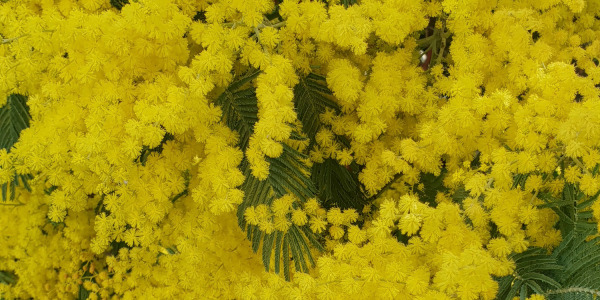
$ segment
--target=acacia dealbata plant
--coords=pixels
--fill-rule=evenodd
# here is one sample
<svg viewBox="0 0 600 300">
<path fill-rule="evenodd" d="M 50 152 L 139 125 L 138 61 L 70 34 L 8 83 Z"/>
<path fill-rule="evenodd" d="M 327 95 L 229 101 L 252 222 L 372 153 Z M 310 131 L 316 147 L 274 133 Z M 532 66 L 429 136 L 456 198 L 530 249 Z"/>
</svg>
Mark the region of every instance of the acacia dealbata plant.
<svg viewBox="0 0 600 300">
<path fill-rule="evenodd" d="M 342 0 L 320 1 L 278 0 L 1 0 L 0 11 L 0 299 L 515 299 L 596 299 L 600 294 L 600 199 L 600 0 Z"/>
</svg>

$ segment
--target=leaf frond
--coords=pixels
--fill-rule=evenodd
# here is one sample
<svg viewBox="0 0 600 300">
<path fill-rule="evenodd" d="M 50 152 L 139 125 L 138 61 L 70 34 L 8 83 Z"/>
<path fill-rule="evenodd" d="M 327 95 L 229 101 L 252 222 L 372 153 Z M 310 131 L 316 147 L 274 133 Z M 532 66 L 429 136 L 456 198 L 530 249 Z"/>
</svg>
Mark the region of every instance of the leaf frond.
<svg viewBox="0 0 600 300">
<path fill-rule="evenodd" d="M 0 148 L 5 149 L 8 153 L 18 140 L 22 131 L 30 126 L 30 121 L 31 117 L 29 113 L 29 108 L 26 103 L 28 97 L 18 94 L 12 94 L 7 97 L 6 104 L 0 108 Z M 19 180 L 20 180 L 24 188 L 31 191 L 28 181 L 33 178 L 30 174 L 18 174 L 15 172 L 12 181 L 5 183 L 0 186 L 2 197 L 2 201 L 5 202 L 10 199 L 11 201 L 15 199 L 16 193 L 16 187 L 19 186 Z"/>
<path fill-rule="evenodd" d="M 328 158 L 322 163 L 314 163 L 311 172 L 311 178 L 314 182 L 318 190 L 319 197 L 324 207 L 328 208 L 336 206 L 343 209 L 354 208 L 361 211 L 367 201 L 358 178 L 357 172 L 352 172 L 352 168 L 358 169 L 356 164 L 349 166 L 342 166 L 334 159 Z M 332 91 L 328 88 L 324 77 L 315 73 L 311 73 L 301 79 L 294 89 L 294 102 L 298 117 L 302 124 L 302 128 L 310 140 L 309 148 L 316 144 L 316 135 L 321 128 L 320 114 L 324 113 L 328 108 L 339 112 L 340 110 L 337 104 L 331 99 Z M 349 144 L 345 138 L 339 136 L 335 138 L 345 146 Z"/>
<path fill-rule="evenodd" d="M 269 164 L 269 174 L 265 180 L 260 180 L 253 176 L 247 159 L 243 160 L 240 167 L 246 179 L 240 188 L 244 191 L 244 198 L 237 211 L 238 224 L 242 230 L 246 231 L 248 239 L 251 243 L 253 252 L 261 251 L 263 264 L 266 270 L 270 270 L 271 260 L 274 259 L 274 271 L 279 274 L 283 263 L 283 272 L 287 281 L 291 279 L 290 260 L 294 261 L 293 267 L 296 271 L 309 272 L 308 260 L 313 267 L 315 263 L 309 248 L 309 243 L 321 250 L 322 246 L 318 243 L 307 225 L 299 227 L 293 223 L 286 233 L 277 231 L 267 233 L 257 226 L 248 224 L 244 216 L 246 209 L 262 204 L 270 206 L 274 200 L 288 194 L 294 195 L 301 203 L 316 196 L 316 188 L 310 177 L 310 169 L 305 163 L 307 155 L 284 143 L 282 154 L 277 158 L 266 157 Z M 258 109 L 255 87 L 248 84 L 257 77 L 260 71 L 254 70 L 233 81 L 216 100 L 216 104 L 221 106 L 223 114 L 222 119 L 227 126 L 239 134 L 239 146 L 244 152 L 247 148 L 250 137 L 253 133 L 254 126 L 258 119 Z M 298 140 L 302 139 L 302 134 L 294 131 L 292 137 Z"/>
<path fill-rule="evenodd" d="M 243 152 L 248 146 L 249 139 L 253 132 L 254 125 L 258 120 L 258 110 L 256 94 L 256 88 L 246 86 L 259 75 L 260 70 L 252 70 L 239 78 L 228 86 L 214 102 L 220 106 L 223 112 L 222 119 L 229 128 L 239 133 L 239 145 Z"/>
<path fill-rule="evenodd" d="M 563 238 L 560 244 L 549 253 L 545 249 L 533 248 L 519 254 L 515 254 L 510 257 L 515 261 L 516 267 L 514 274 L 499 279 L 499 286 L 498 299 L 512 299 L 520 287 L 526 285 L 525 296 L 529 296 L 529 292 L 543 294 L 548 299 L 566 300 L 571 299 L 596 299 L 600 294 L 600 236 L 598 236 L 598 226 L 590 210 L 590 204 L 597 200 L 598 194 L 588 197 L 583 194 L 576 184 L 567 183 L 564 188 L 560 199 L 544 193 L 539 197 L 546 203 L 540 206 L 550 208 L 556 212 L 559 217 L 558 227 L 561 231 Z"/>
</svg>

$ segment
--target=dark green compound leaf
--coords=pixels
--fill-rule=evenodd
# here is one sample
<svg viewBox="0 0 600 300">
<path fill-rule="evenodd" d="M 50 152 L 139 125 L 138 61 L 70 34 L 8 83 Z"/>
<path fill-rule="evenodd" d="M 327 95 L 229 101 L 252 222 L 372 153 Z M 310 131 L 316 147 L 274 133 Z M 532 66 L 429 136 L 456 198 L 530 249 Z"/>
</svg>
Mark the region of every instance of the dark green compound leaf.
<svg viewBox="0 0 600 300">
<path fill-rule="evenodd" d="M 315 262 L 311 252 L 307 244 L 305 243 L 299 242 L 304 239 L 301 232 L 299 231 L 297 227 L 292 227 L 289 232 L 293 235 L 298 242 L 298 245 L 302 246 L 302 249 L 299 251 L 304 251 L 306 252 L 311 265 L 315 265 Z M 305 263 L 305 267 L 307 273 L 308 272 L 308 268 Z M 320 249 L 320 246 L 315 248 Z M 307 238 L 310 240 L 309 236 Z"/>
<path fill-rule="evenodd" d="M 13 273 L 9 271 L 0 271 L 0 284 L 6 284 L 11 285 L 17 282 L 17 276 Z"/>
<path fill-rule="evenodd" d="M 244 213 L 247 208 L 263 204 L 270 206 L 274 200 L 288 193 L 295 195 L 299 200 L 304 202 L 315 195 L 315 187 L 307 176 L 308 172 L 307 167 L 301 163 L 302 154 L 290 147 L 284 146 L 284 151 L 280 157 L 268 159 L 270 166 L 268 178 L 262 181 L 253 176 L 246 160 L 242 165 L 246 179 L 242 186 L 245 193 L 244 200 L 238 208 L 238 222 L 241 228 L 247 231 L 247 235 L 252 244 L 253 250 L 257 253 L 262 244 L 262 258 L 265 269 L 269 270 L 271 258 L 274 254 L 275 272 L 279 274 L 281 262 L 283 265 L 283 271 L 286 279 L 290 279 L 290 270 L 289 265 L 290 255 L 294 262 L 297 271 L 308 272 L 307 258 L 314 267 L 314 260 L 311 255 L 308 243 L 315 244 L 316 238 L 307 234 L 303 235 L 299 232 L 306 230 L 311 231 L 305 226 L 299 227 L 293 223 L 287 232 L 263 233 L 258 227 L 247 223 L 244 217 Z M 302 168 L 306 168 L 303 172 L 299 172 Z"/>
<path fill-rule="evenodd" d="M 237 215 L 240 228 L 246 232 L 254 252 L 258 252 L 262 248 L 262 258 L 266 271 L 270 270 L 271 260 L 274 256 L 274 272 L 279 273 L 283 262 L 283 272 L 286 279 L 290 280 L 290 260 L 293 260 L 297 271 L 308 271 L 307 258 L 314 266 L 314 260 L 311 255 L 308 243 L 312 243 L 316 240 L 313 236 L 300 234 L 301 230 L 309 229 L 305 225 L 301 227 L 292 224 L 288 232 L 263 232 L 258 226 L 247 223 L 244 216 L 246 209 L 262 204 L 270 206 L 274 200 L 288 194 L 296 196 L 301 203 L 316 196 L 316 188 L 310 177 L 310 170 L 304 161 L 308 158 L 305 154 L 283 143 L 283 152 L 278 158 L 265 158 L 269 164 L 269 174 L 265 180 L 261 180 L 252 175 L 249 163 L 245 158 L 242 162 L 240 167 L 246 179 L 240 188 L 244 191 L 244 200 L 238 207 Z M 243 151 L 247 149 L 250 137 L 253 133 L 255 123 L 258 121 L 258 111 L 255 87 L 250 83 L 259 75 L 260 71 L 253 70 L 235 79 L 220 95 L 214 102 L 221 107 L 223 113 L 222 120 L 228 127 L 239 134 L 239 146 Z M 293 131 L 292 138 L 301 139 L 302 134 Z"/>
<path fill-rule="evenodd" d="M 299 255 L 300 251 L 299 247 L 297 247 L 298 243 L 298 241 L 296 241 L 294 236 L 288 232 L 287 234 L 286 232 L 286 236 L 288 239 L 289 249 L 291 250 L 292 256 L 293 257 L 297 257 L 301 258 L 298 260 L 294 260 L 296 270 L 302 270 L 303 272 L 307 272 L 308 270 L 306 266 L 306 263 L 304 259 L 304 255 Z"/>
<path fill-rule="evenodd" d="M 29 127 L 31 118 L 29 112 L 29 108 L 26 103 L 27 101 L 27 97 L 19 94 L 12 94 L 7 97 L 7 101 L 6 104 L 0 108 L 0 148 L 5 149 L 8 153 L 19 138 L 21 131 Z M 28 182 L 34 177 L 29 174 L 20 174 L 14 173 L 13 180 L 0 186 L 2 197 L 2 201 L 15 200 L 16 188 L 22 184 L 24 188 L 30 191 L 31 189 Z"/>
<path fill-rule="evenodd" d="M 271 254 L 276 239 L 277 233 L 269 233 L 271 234 L 266 234 L 263 242 L 262 253 L 262 260 L 263 260 L 266 271 L 269 271 L 270 262 L 271 258 Z"/>
<path fill-rule="evenodd" d="M 553 255 L 565 269 L 554 274 L 556 279 L 561 283 L 561 288 L 553 289 L 546 292 L 549 299 L 595 299 L 594 296 L 600 296 L 600 254 L 599 237 L 589 238 L 591 236 L 597 234 L 597 229 L 581 226 L 585 222 L 581 221 L 575 224 L 575 229 L 569 233 L 567 235 L 553 253 Z"/>
<path fill-rule="evenodd" d="M 5 105 L 0 108 L 0 147 L 9 151 L 12 146 L 18 141 L 21 131 L 29 127 L 30 118 L 29 109 L 26 103 L 28 97 L 16 94 L 12 94 L 7 97 L 7 101 Z"/>
<path fill-rule="evenodd" d="M 351 170 L 358 168 L 356 164 L 349 166 L 343 166 L 335 159 L 328 158 L 321 163 L 314 163 L 311 172 L 311 178 L 318 190 L 319 197 L 324 207 L 329 208 L 336 206 L 343 209 L 354 208 L 361 211 L 367 201 L 360 184 L 357 173 Z M 302 130 L 308 137 L 310 141 L 309 148 L 316 144 L 316 135 L 322 127 L 320 119 L 320 115 L 328 109 L 340 112 L 340 110 L 337 104 L 331 98 L 332 92 L 328 88 L 324 77 L 311 73 L 305 77 L 300 79 L 299 83 L 294 88 L 294 102 L 298 117 L 302 124 Z M 343 137 L 336 136 L 336 138 L 343 146 L 348 146 L 349 142 Z"/>
<path fill-rule="evenodd" d="M 433 207 L 437 206 L 436 197 L 438 192 L 443 193 L 447 192 L 449 190 L 444 186 L 443 181 L 446 175 L 447 171 L 444 167 L 438 176 L 432 173 L 421 173 L 419 183 L 423 183 L 423 189 L 421 190 L 418 189 L 418 185 L 414 185 L 413 188 L 419 198 L 420 201 L 428 203 L 429 205 Z M 461 189 L 457 189 L 456 193 L 453 194 L 453 198 L 457 198 L 455 202 L 461 202 L 470 194 L 463 188 Z M 464 193 L 466 196 L 462 197 Z"/>
<path fill-rule="evenodd" d="M 320 114 L 324 113 L 328 108 L 339 112 L 339 106 L 330 98 L 332 93 L 327 86 L 325 80 L 322 76 L 312 73 L 301 79 L 298 84 L 294 87 L 294 102 L 298 117 L 302 124 L 304 133 L 305 132 L 310 140 L 312 146 L 315 142 L 315 136 L 321 127 Z"/>
<path fill-rule="evenodd" d="M 283 248 L 282 257 L 283 263 L 284 275 L 286 280 L 290 280 L 290 270 L 289 265 L 290 261 L 289 252 L 289 237 L 286 233 L 283 239 Z"/>
<path fill-rule="evenodd" d="M 353 208 L 360 212 L 363 208 L 367 201 L 360 184 L 357 173 L 351 171 L 344 166 L 340 165 L 338 161 L 334 159 L 329 158 L 320 163 L 315 163 L 312 168 L 311 177 L 318 189 L 319 197 L 324 207 L 328 208 L 335 207 L 339 207 L 343 209 Z"/>
<path fill-rule="evenodd" d="M 534 293 L 542 294 L 548 299 L 566 300 L 571 299 L 597 299 L 600 295 L 600 237 L 598 237 L 597 223 L 593 218 L 589 206 L 599 195 L 587 197 L 580 191 L 578 186 L 573 184 L 566 184 L 560 199 L 545 195 L 540 196 L 546 203 L 541 207 L 548 207 L 554 210 L 560 218 L 556 228 L 560 228 L 563 238 L 560 244 L 549 253 L 546 249 L 532 248 L 520 254 L 511 255 L 516 264 L 515 274 L 498 279 L 500 288 L 496 299 L 511 299 L 516 295 L 515 288 L 525 292 L 527 297 Z M 526 284 L 527 288 L 522 290 L 521 286 Z"/>
<path fill-rule="evenodd" d="M 111 6 L 112 6 L 118 10 L 120 10 L 127 4 L 129 4 L 129 0 L 110 0 L 110 2 Z"/>
<path fill-rule="evenodd" d="M 77 297 L 78 300 L 84 300 L 88 299 L 91 292 L 82 286 L 84 285 L 82 284 L 80 285 L 79 286 L 79 291 Z"/>
<path fill-rule="evenodd" d="M 279 274 L 280 270 L 280 259 L 282 248 L 283 233 L 278 231 L 277 233 L 277 237 L 275 247 L 275 256 L 274 254 L 275 264 L 274 269 L 277 274 Z M 265 266 L 268 272 L 268 267 L 269 263 L 265 263 Z"/>
<path fill-rule="evenodd" d="M 540 290 L 546 290 L 554 288 L 559 288 L 561 285 L 556 280 L 549 276 L 553 270 L 563 270 L 562 266 L 558 264 L 556 259 L 549 254 L 545 249 L 539 248 L 531 248 L 521 253 L 511 255 L 510 258 L 515 262 L 516 266 L 515 270 L 513 274 L 499 279 L 499 287 L 497 299 L 511 299 L 518 294 L 521 297 L 529 295 L 529 291 Z"/>
<path fill-rule="evenodd" d="M 247 85 L 261 73 L 257 70 L 252 70 L 231 83 L 217 99 L 215 103 L 220 106 L 223 112 L 223 120 L 229 128 L 239 133 L 239 146 L 244 152 L 248 145 L 249 139 L 253 132 L 254 125 L 258 120 L 258 110 L 256 94 L 256 88 Z"/>
</svg>

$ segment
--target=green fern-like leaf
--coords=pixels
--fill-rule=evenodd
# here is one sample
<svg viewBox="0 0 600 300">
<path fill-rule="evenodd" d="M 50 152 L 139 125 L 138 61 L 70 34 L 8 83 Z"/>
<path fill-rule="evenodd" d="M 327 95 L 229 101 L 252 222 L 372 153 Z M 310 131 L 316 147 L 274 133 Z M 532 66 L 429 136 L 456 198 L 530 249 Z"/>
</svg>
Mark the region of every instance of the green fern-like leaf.
<svg viewBox="0 0 600 300">
<path fill-rule="evenodd" d="M 557 263 L 556 259 L 547 253 L 546 250 L 539 248 L 532 248 L 522 253 L 511 255 L 511 259 L 515 262 L 516 266 L 515 270 L 513 274 L 499 279 L 499 291 L 496 299 L 511 299 L 518 295 L 528 295 L 530 291 L 533 293 L 542 293 L 551 288 L 560 288 L 561 284 L 548 275 L 553 270 L 559 270 L 563 267 Z"/>
<path fill-rule="evenodd" d="M 549 299 L 597 299 L 593 297 L 600 296 L 600 247 L 598 243 L 600 242 L 600 237 L 596 237 L 588 239 L 589 234 L 595 233 L 593 230 L 573 230 L 553 253 L 553 255 L 560 264 L 564 266 L 564 270 L 554 274 L 558 281 L 561 282 L 561 288 L 549 290 L 545 292 Z"/>
<path fill-rule="evenodd" d="M 0 108 L 0 148 L 5 149 L 8 153 L 17 141 L 18 141 L 21 131 L 29 127 L 30 118 L 29 109 L 26 103 L 27 99 L 26 97 L 18 94 L 12 94 L 7 97 L 7 101 L 6 104 Z M 14 178 L 11 182 L 5 183 L 0 186 L 3 201 L 14 200 L 16 187 L 22 184 L 27 190 L 31 190 L 28 181 L 32 179 L 32 176 L 28 174 L 19 174 L 15 173 Z M 10 197 L 8 197 L 9 191 L 10 193 Z"/>
<path fill-rule="evenodd" d="M 16 187 L 20 186 L 21 183 L 26 190 L 31 191 L 31 188 L 28 181 L 34 178 L 31 174 L 17 174 L 15 171 L 13 180 L 7 183 L 1 184 L 0 188 L 2 196 L 2 201 L 6 201 L 10 199 L 11 201 L 15 200 L 16 191 Z"/>
<path fill-rule="evenodd" d="M 564 268 L 562 272 L 556 272 L 555 277 L 562 284 L 562 288 L 547 291 L 546 294 L 549 299 L 596 299 L 600 294 L 600 236 L 598 236 L 597 223 L 593 218 L 590 207 L 597 199 L 600 193 L 587 198 L 572 184 L 566 184 L 563 193 L 563 199 L 572 204 L 553 209 L 563 211 L 561 217 L 563 240 L 559 246 L 553 251 L 553 255 Z"/>
<path fill-rule="evenodd" d="M 587 198 L 575 184 L 565 184 L 561 199 L 554 198 L 550 195 L 542 195 L 540 198 L 547 202 L 540 206 L 553 209 L 559 216 L 558 228 L 560 228 L 563 236 L 562 242 L 550 253 L 543 249 L 533 248 L 522 253 L 511 256 L 517 265 L 514 274 L 499 279 L 499 286 L 498 299 L 510 299 L 517 295 L 523 298 L 535 293 L 544 295 L 549 299 L 563 300 L 572 299 L 596 299 L 600 294 L 600 236 L 598 236 L 597 223 L 593 218 L 590 207 L 597 199 L 600 193 Z"/>
<path fill-rule="evenodd" d="M 289 230 L 285 233 L 277 231 L 269 234 L 262 232 L 257 226 L 248 224 L 244 217 L 245 210 L 249 207 L 263 204 L 270 206 L 274 200 L 289 193 L 294 195 L 303 202 L 314 196 L 316 191 L 314 185 L 308 176 L 308 169 L 303 163 L 304 155 L 291 147 L 284 145 L 284 150 L 281 156 L 277 158 L 267 158 L 270 165 L 268 178 L 261 181 L 252 175 L 247 161 L 242 162 L 242 167 L 246 179 L 242 187 L 245 192 L 244 202 L 238 207 L 238 222 L 241 228 L 247 232 L 247 237 L 251 241 L 253 250 L 258 253 L 262 243 L 262 258 L 266 271 L 270 270 L 271 258 L 274 254 L 275 262 L 274 271 L 279 274 L 281 263 L 283 263 L 283 271 L 286 279 L 290 280 L 290 270 L 289 265 L 290 257 L 294 261 L 296 271 L 308 272 L 307 259 L 313 267 L 315 263 L 309 248 L 309 242 L 313 246 L 322 251 L 322 247 L 314 233 L 306 226 L 299 226 L 292 224 Z"/>
<path fill-rule="evenodd" d="M 119 10 L 120 10 L 127 4 L 129 4 L 129 0 L 110 0 L 110 5 Z"/>
<path fill-rule="evenodd" d="M 351 171 L 347 168 L 339 164 L 336 160 L 330 158 L 321 163 L 314 163 L 311 176 L 317 186 L 319 191 L 319 195 L 324 207 L 328 208 L 336 206 L 344 209 L 353 208 L 361 212 L 367 201 L 359 183 L 357 173 Z M 357 168 L 355 163 L 348 168 Z"/>
<path fill-rule="evenodd" d="M 317 187 L 319 196 L 323 205 L 328 208 L 335 206 L 345 209 L 350 208 L 354 208 L 361 211 L 367 201 L 362 190 L 358 177 L 358 165 L 353 163 L 349 166 L 343 166 L 333 159 L 326 159 L 321 163 L 315 163 L 312 169 L 311 178 L 315 183 Z M 294 89 L 294 101 L 296 110 L 303 127 L 303 132 L 307 135 L 310 140 L 309 148 L 316 143 L 315 136 L 321 128 L 321 124 L 319 116 L 328 109 L 339 111 L 338 105 L 330 98 L 332 93 L 327 86 L 324 77 L 311 73 L 300 80 Z M 349 142 L 343 137 L 338 136 L 336 139 L 345 146 L 349 146 Z"/>
<path fill-rule="evenodd" d="M 83 282 L 89 281 L 95 283 L 97 283 L 95 279 L 96 278 L 92 278 L 93 274 L 89 272 L 89 269 L 85 269 L 85 271 L 83 271 L 83 276 L 82 274 L 83 281 L 82 283 L 79 284 L 79 290 L 77 296 L 77 300 L 85 300 L 89 298 L 92 293 L 93 292 L 85 288 Z M 81 264 L 81 268 L 82 267 L 88 263 L 86 263 L 85 262 Z"/>
<path fill-rule="evenodd" d="M 282 268 L 286 280 L 291 278 L 290 259 L 294 262 L 295 270 L 299 271 L 308 272 L 309 264 L 314 266 L 315 262 L 310 250 L 309 244 L 318 249 L 323 250 L 315 235 L 307 226 L 299 226 L 292 224 L 287 232 L 275 231 L 271 233 L 264 232 L 257 226 L 248 224 L 243 216 L 247 208 L 263 204 L 270 206 L 274 200 L 287 194 L 294 194 L 302 203 L 316 195 L 316 188 L 310 177 L 310 170 L 305 163 L 306 155 L 283 143 L 283 152 L 278 158 L 266 158 L 269 165 L 269 176 L 264 180 L 260 180 L 252 175 L 248 161 L 244 159 L 240 167 L 246 178 L 242 186 L 245 193 L 244 199 L 238 208 L 237 214 L 239 225 L 246 233 L 254 252 L 261 250 L 263 263 L 267 271 L 271 270 L 271 258 L 274 257 L 274 271 L 279 274 Z M 230 128 L 239 133 L 239 145 L 242 150 L 246 149 L 255 124 L 258 119 L 257 115 L 258 111 L 255 88 L 249 84 L 261 72 L 256 70 L 245 74 L 229 85 L 217 99 L 216 104 L 220 105 L 223 111 L 223 122 Z M 291 138 L 303 138 L 295 131 Z"/>
<path fill-rule="evenodd" d="M 239 142 L 238 146 L 245 152 L 250 138 L 253 132 L 254 125 L 258 120 L 258 111 L 256 95 L 254 87 L 247 87 L 247 84 L 258 76 L 260 72 L 259 70 L 253 70 L 242 76 L 228 86 L 222 94 L 216 99 L 216 104 L 221 106 L 223 113 L 223 120 L 229 128 L 238 132 L 239 136 Z"/>
<path fill-rule="evenodd" d="M 438 192 L 444 193 L 449 190 L 444 186 L 443 181 L 448 170 L 444 167 L 438 176 L 431 173 L 422 173 L 420 177 L 419 183 L 423 183 L 423 190 L 418 189 L 418 184 L 414 185 L 413 189 L 419 197 L 420 201 L 427 202 L 431 206 L 435 207 L 437 204 L 435 200 Z M 463 193 L 469 193 L 462 189 L 457 189 L 452 195 L 454 200 L 460 203 L 466 196 L 462 199 L 455 199 L 454 198 L 461 198 Z"/>
<path fill-rule="evenodd" d="M 77 296 L 77 300 L 85 300 L 89 298 L 90 292 L 90 291 L 85 288 L 84 288 L 83 284 L 80 284 L 79 286 L 79 290 Z"/>
<path fill-rule="evenodd" d="M 26 104 L 27 98 L 23 95 L 13 94 L 8 96 L 6 104 L 0 108 L 0 147 L 10 151 L 10 148 L 18 141 L 21 131 L 29 127 L 29 119 L 30 121 L 29 109 Z"/>
<path fill-rule="evenodd" d="M 315 137 L 321 126 L 319 115 L 324 112 L 328 108 L 339 111 L 338 105 L 330 99 L 332 93 L 327 86 L 324 77 L 313 73 L 311 73 L 301 80 L 294 88 L 294 101 L 299 120 L 302 122 L 303 130 L 310 139 L 311 145 L 315 143 Z"/>
<path fill-rule="evenodd" d="M 0 285 L 4 285 L 2 284 L 9 285 L 14 285 L 17 281 L 17 277 L 13 272 L 9 271 L 0 271 Z M 0 292 L 0 300 L 2 300 L 7 299 L 3 297 L 3 295 L 5 293 Z"/>
<path fill-rule="evenodd" d="M 0 284 L 8 284 L 10 285 L 16 283 L 17 279 L 17 277 L 14 273 L 7 271 L 0 271 Z"/>
</svg>

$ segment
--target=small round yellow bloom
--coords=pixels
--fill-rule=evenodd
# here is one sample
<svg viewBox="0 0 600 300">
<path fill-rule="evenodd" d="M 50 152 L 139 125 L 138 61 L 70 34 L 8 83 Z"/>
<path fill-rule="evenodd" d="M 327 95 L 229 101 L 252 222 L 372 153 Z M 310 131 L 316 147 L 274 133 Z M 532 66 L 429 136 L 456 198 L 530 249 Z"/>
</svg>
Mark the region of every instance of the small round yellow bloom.
<svg viewBox="0 0 600 300">
<path fill-rule="evenodd" d="M 334 225 L 329 228 L 329 232 L 332 238 L 336 240 L 341 238 L 343 237 L 345 233 L 343 229 L 339 226 Z"/>
<path fill-rule="evenodd" d="M 487 247 L 490 252 L 494 255 L 498 257 L 505 257 L 511 253 L 512 249 L 509 242 L 506 239 L 502 238 L 495 238 L 490 241 Z"/>
<path fill-rule="evenodd" d="M 416 233 L 419 229 L 421 225 L 422 218 L 419 216 L 415 214 L 407 214 L 402 217 L 398 226 L 402 233 L 410 236 Z"/>
<path fill-rule="evenodd" d="M 302 226 L 306 224 L 308 220 L 308 218 L 305 212 L 301 210 L 294 210 L 292 213 L 292 221 L 295 225 Z"/>
</svg>

